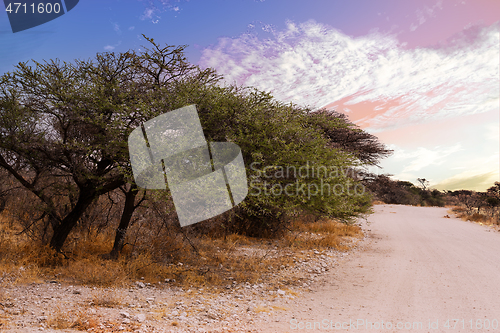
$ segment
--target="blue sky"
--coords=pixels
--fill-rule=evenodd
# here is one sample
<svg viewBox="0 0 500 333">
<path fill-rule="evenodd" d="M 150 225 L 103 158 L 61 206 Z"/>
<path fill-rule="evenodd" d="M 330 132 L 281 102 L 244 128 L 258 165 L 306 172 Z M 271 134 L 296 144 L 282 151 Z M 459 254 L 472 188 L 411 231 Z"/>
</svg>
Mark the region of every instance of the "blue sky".
<svg viewBox="0 0 500 333">
<path fill-rule="evenodd" d="M 139 48 L 144 43 L 141 33 L 165 43 L 179 45 L 189 44 L 188 55 L 191 62 L 197 62 L 203 49 L 217 42 L 219 37 L 236 37 L 250 30 L 261 32 L 267 27 L 275 29 L 285 29 L 287 19 L 302 22 L 312 19 L 327 22 L 334 22 L 337 28 L 355 36 L 368 32 L 375 24 L 377 18 L 369 12 L 397 5 L 400 1 L 372 1 L 353 1 L 325 10 L 325 7 L 331 7 L 331 0 L 317 1 L 312 4 L 302 0 L 272 1 L 238 0 L 232 1 L 193 0 L 189 1 L 165 1 L 107 0 L 102 1 L 90 0 L 82 0 L 73 11 L 55 20 L 23 32 L 11 33 L 6 13 L 0 15 L 0 70 L 4 72 L 10 69 L 13 63 L 30 59 L 58 58 L 66 60 L 82 57 L 93 57 L 96 52 L 102 52 L 114 47 L 113 51 L 118 52 Z M 364 9 L 359 11 L 361 5 Z"/>
<path fill-rule="evenodd" d="M 187 59 L 203 67 L 213 67 L 229 81 L 270 91 L 279 99 L 313 107 L 326 107 L 345 112 L 358 125 L 377 136 L 396 151 L 394 155 L 382 163 L 383 169 L 372 171 L 394 174 L 397 178 L 415 182 L 418 177 L 429 179 L 436 188 L 445 189 L 469 188 L 482 190 L 499 180 L 499 40 L 500 0 L 309 0 L 219 0 L 162 1 L 144 0 L 82 0 L 72 11 L 48 23 L 22 32 L 12 33 L 6 12 L 0 13 L 0 73 L 12 70 L 16 62 L 58 58 L 65 61 L 94 57 L 97 52 L 124 52 L 147 44 L 141 33 L 162 44 L 187 45 Z"/>
</svg>

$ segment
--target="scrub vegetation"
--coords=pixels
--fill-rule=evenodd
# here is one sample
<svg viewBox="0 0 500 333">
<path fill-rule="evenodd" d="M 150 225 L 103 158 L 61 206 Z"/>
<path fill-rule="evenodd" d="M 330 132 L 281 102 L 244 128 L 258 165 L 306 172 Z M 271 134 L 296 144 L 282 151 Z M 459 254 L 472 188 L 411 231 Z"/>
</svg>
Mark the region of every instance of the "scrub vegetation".
<svg viewBox="0 0 500 333">
<path fill-rule="evenodd" d="M 166 279 L 196 283 L 218 283 L 231 271 L 247 280 L 258 279 L 263 268 L 289 264 L 285 257 L 229 256 L 242 244 L 259 244 L 264 248 L 278 246 L 289 249 L 324 248 L 347 249 L 351 238 L 361 236 L 360 228 L 354 225 L 355 218 L 370 212 L 373 193 L 364 188 L 370 176 L 361 172 L 365 166 L 374 165 L 391 153 L 378 139 L 350 122 L 345 115 L 332 111 L 311 109 L 278 101 L 269 93 L 252 88 L 225 84 L 213 69 L 202 69 L 187 62 L 184 53 L 185 46 L 162 46 L 146 36 L 149 45 L 140 52 L 100 53 L 93 59 L 64 62 L 57 60 L 23 62 L 0 78 L 0 259 L 3 282 L 29 280 L 55 275 L 92 285 L 118 285 L 143 276 L 147 280 Z M 191 104 L 196 105 L 207 141 L 233 142 L 241 148 L 249 182 L 249 193 L 245 200 L 232 210 L 200 223 L 181 228 L 169 190 L 144 190 L 134 183 L 127 144 L 129 133 L 146 121 L 164 113 Z"/>
</svg>

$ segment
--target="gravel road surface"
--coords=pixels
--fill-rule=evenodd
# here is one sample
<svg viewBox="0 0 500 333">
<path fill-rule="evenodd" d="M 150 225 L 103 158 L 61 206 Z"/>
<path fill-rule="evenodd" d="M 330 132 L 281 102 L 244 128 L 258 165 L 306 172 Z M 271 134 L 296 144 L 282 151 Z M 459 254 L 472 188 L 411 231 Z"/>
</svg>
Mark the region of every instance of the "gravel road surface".
<svg viewBox="0 0 500 333">
<path fill-rule="evenodd" d="M 262 328 L 262 332 L 320 332 L 324 331 L 359 332 L 500 332 L 500 233 L 489 227 L 453 218 L 446 218 L 447 208 L 414 207 L 395 205 L 376 205 L 374 214 L 367 219 L 368 239 L 362 248 L 348 256 L 338 268 L 325 276 L 324 283 L 315 287 L 313 292 L 299 299 L 286 311 Z"/>
</svg>

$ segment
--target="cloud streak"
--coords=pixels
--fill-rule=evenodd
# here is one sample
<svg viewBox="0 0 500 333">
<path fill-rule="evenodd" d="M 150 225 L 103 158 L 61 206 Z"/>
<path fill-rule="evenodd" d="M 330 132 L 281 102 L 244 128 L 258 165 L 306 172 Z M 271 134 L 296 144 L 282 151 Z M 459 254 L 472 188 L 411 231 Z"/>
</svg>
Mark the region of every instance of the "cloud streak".
<svg viewBox="0 0 500 333">
<path fill-rule="evenodd" d="M 418 27 L 422 25 L 426 22 L 428 18 L 433 17 L 435 17 L 435 13 L 437 9 L 438 9 L 442 10 L 443 6 L 443 1 L 439 0 L 435 5 L 431 7 L 425 6 L 421 9 L 416 10 L 417 22 L 416 22 L 410 25 L 410 31 L 415 31 Z"/>
<path fill-rule="evenodd" d="M 455 37 L 451 44 L 440 48 L 430 48 L 404 49 L 395 37 L 376 33 L 356 38 L 352 38 L 328 26 L 311 21 L 298 24 L 289 21 L 284 31 L 271 31 L 272 38 L 260 39 L 250 33 L 234 38 L 221 38 L 215 47 L 204 50 L 200 63 L 203 67 L 213 67 L 229 81 L 270 91 L 279 99 L 313 107 L 338 107 L 337 101 L 343 101 L 344 106 L 376 101 L 377 105 L 361 121 L 374 132 L 396 126 L 454 116 L 486 112 L 498 107 L 499 49 L 499 24 L 483 28 L 471 27 Z"/>
<path fill-rule="evenodd" d="M 146 0 L 146 7 L 143 13 L 140 18 L 142 20 L 150 20 L 152 23 L 157 24 L 161 18 L 159 14 L 165 11 L 170 10 L 178 13 L 182 9 L 177 5 L 172 5 L 172 1 L 168 0 Z M 144 0 L 138 0 L 142 2 Z M 175 1 L 178 2 L 180 1 Z"/>
<path fill-rule="evenodd" d="M 408 152 L 394 145 L 390 148 L 394 150 L 396 154 L 394 154 L 397 159 L 410 159 L 411 161 L 403 168 L 402 173 L 407 173 L 417 171 L 419 171 L 424 168 L 432 165 L 437 166 L 443 164 L 443 163 L 449 155 L 461 150 L 460 143 L 450 147 L 444 147 L 436 146 L 431 149 L 423 147 L 418 147 L 418 149 Z"/>
</svg>

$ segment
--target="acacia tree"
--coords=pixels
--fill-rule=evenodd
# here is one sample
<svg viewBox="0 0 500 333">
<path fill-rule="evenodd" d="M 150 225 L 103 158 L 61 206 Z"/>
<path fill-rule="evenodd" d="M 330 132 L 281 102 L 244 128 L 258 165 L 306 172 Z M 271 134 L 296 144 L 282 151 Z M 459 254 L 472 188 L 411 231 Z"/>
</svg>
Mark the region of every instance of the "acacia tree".
<svg viewBox="0 0 500 333">
<path fill-rule="evenodd" d="M 186 62 L 182 52 L 185 46 L 172 46 L 160 47 L 151 39 L 147 39 L 154 46 L 140 54 L 131 51 L 119 54 L 109 53 L 98 54 L 94 60 L 76 60 L 73 64 L 54 60 L 31 64 L 26 62 L 18 64 L 13 72 L 4 74 L 0 79 L 0 166 L 14 176 L 20 184 L 37 196 L 44 205 L 45 215 L 49 220 L 53 233 L 49 245 L 59 252 L 67 237 L 89 205 L 100 196 L 116 189 L 131 180 L 127 143 L 128 136 L 132 130 L 146 120 L 165 111 L 148 107 L 154 98 L 162 98 L 157 92 L 169 82 L 192 72 L 195 68 Z M 208 77 L 211 70 L 195 72 L 192 77 Z M 131 214 L 128 207 L 123 214 Z"/>
<path fill-rule="evenodd" d="M 268 93 L 249 88 L 216 85 L 202 86 L 193 81 L 179 87 L 179 93 L 172 94 L 172 103 L 181 106 L 191 102 L 197 104 L 205 135 L 209 141 L 233 141 L 241 148 L 247 171 L 249 182 L 249 195 L 233 212 L 230 231 L 256 236 L 273 234 L 286 226 L 287 215 L 305 211 L 313 214 L 348 219 L 366 210 L 369 200 L 367 195 L 348 195 L 347 187 L 353 188 L 358 181 L 351 179 L 342 172 L 336 174 L 334 170 L 346 170 L 362 164 L 355 155 L 339 147 L 334 147 L 331 142 L 324 134 L 323 130 L 351 126 L 342 119 L 332 119 L 328 122 L 322 123 L 320 118 L 311 118 L 307 109 L 279 102 Z M 334 186 L 347 190 L 337 195 L 333 193 Z M 325 168 L 329 171 L 318 177 L 318 168 Z M 302 168 L 306 174 L 303 178 L 296 171 Z M 292 194 L 283 193 L 285 188 Z M 189 94 L 181 93 L 189 90 Z M 313 193 L 309 196 L 309 188 Z"/>
<path fill-rule="evenodd" d="M 34 67 L 24 63 L 17 64 L 16 71 L 2 76 L 0 101 L 1 119 L 1 142 L 0 165 L 13 175 L 24 187 L 36 195 L 43 203 L 53 231 L 53 235 L 50 241 L 50 246 L 59 251 L 62 247 L 68 235 L 90 204 L 98 197 L 123 185 L 125 181 L 123 173 L 117 167 L 125 162 L 124 145 L 126 132 L 118 126 L 109 126 L 105 124 L 123 122 L 117 116 L 118 105 L 130 104 L 119 91 L 126 81 L 123 76 L 131 75 L 129 69 L 134 58 L 132 54 L 122 54 L 118 60 L 112 54 L 99 56 L 96 64 L 89 61 L 81 61 L 73 64 L 62 63 L 54 60 L 43 64 L 36 62 Z M 54 192 L 63 192 L 72 208 L 66 213 Z M 47 185 L 43 180 L 51 177 L 59 179 Z M 63 178 L 66 186 L 61 187 Z"/>
<path fill-rule="evenodd" d="M 423 190 L 426 191 L 426 190 L 429 185 L 429 181 L 428 181 L 424 178 L 417 178 L 417 180 L 420 184 Z"/>
<path fill-rule="evenodd" d="M 494 186 L 489 187 L 486 192 L 489 197 L 493 197 L 499 199 L 500 199 L 500 182 L 496 182 L 495 181 Z"/>
</svg>

